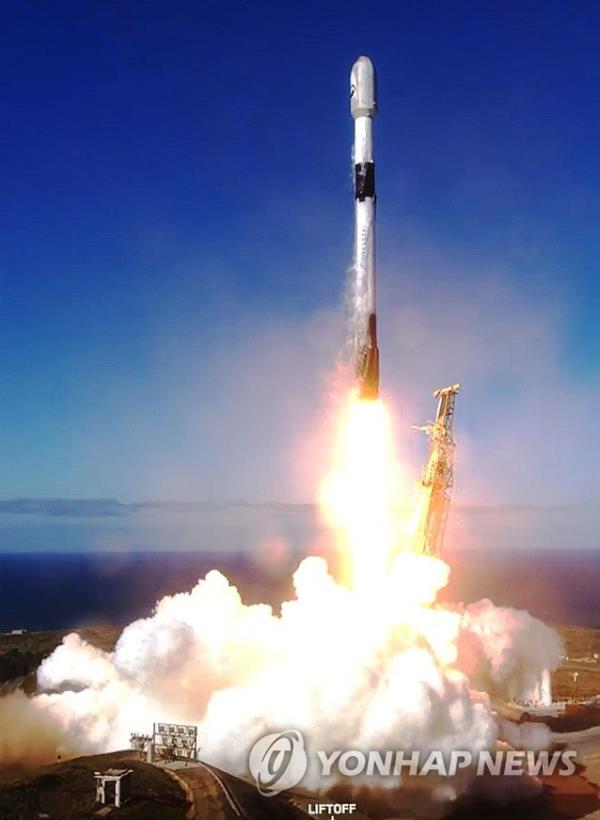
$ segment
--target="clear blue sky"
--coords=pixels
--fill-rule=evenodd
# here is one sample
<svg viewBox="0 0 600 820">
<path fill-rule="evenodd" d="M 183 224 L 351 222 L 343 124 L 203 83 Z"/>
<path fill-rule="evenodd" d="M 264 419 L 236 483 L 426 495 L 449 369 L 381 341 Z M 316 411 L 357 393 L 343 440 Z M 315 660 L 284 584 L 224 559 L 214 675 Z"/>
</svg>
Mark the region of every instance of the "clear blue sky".
<svg viewBox="0 0 600 820">
<path fill-rule="evenodd" d="M 383 334 L 406 327 L 403 294 L 422 318 L 431 292 L 455 293 L 473 324 L 493 325 L 496 300 L 478 291 L 481 278 L 499 290 L 503 319 L 494 335 L 497 355 L 483 371 L 458 347 L 448 379 L 472 377 L 461 401 L 464 440 L 481 452 L 494 400 L 493 420 L 520 419 L 534 427 L 552 387 L 575 398 L 547 423 L 549 436 L 581 435 L 557 465 L 534 436 L 525 486 L 510 492 L 522 477 L 500 458 L 485 465 L 487 487 L 500 474 L 498 498 L 517 501 L 538 481 L 543 490 L 553 468 L 570 476 L 563 494 L 559 479 L 547 485 L 552 502 L 590 500 L 586 488 L 598 469 L 584 458 L 593 446 L 592 406 L 598 397 L 600 216 L 600 8 L 596 3 L 542 2 L 235 3 L 221 2 L 28 3 L 4 8 L 1 34 L 0 157 L 3 195 L 0 252 L 0 495 L 222 498 L 307 498 L 308 490 L 288 477 L 294 440 L 310 427 L 307 417 L 317 407 L 320 375 L 333 362 L 334 342 L 313 343 L 328 310 L 335 314 L 351 249 L 349 69 L 358 53 L 370 54 L 378 71 L 380 99 L 377 139 Z M 393 397 L 424 395 L 408 422 L 425 421 L 435 367 L 418 383 L 420 345 L 401 338 L 393 365 L 382 348 L 383 374 Z M 519 321 L 546 317 L 534 339 L 521 336 L 529 366 L 514 385 L 502 353 L 521 294 L 528 309 Z M 289 352 L 289 371 L 297 367 L 307 404 L 300 413 L 280 372 L 287 368 L 272 347 Z M 258 399 L 272 389 L 278 416 L 266 423 Z M 238 375 L 266 361 L 274 375 Z M 326 360 L 312 371 L 310 352 L 317 349 Z M 409 347 L 413 382 L 402 382 Z M 296 350 L 294 340 L 309 334 L 309 349 Z M 530 492 L 528 500 L 543 501 L 544 492 Z M 521 350 L 510 348 L 518 370 Z M 527 392 L 538 373 L 538 392 Z"/>
</svg>

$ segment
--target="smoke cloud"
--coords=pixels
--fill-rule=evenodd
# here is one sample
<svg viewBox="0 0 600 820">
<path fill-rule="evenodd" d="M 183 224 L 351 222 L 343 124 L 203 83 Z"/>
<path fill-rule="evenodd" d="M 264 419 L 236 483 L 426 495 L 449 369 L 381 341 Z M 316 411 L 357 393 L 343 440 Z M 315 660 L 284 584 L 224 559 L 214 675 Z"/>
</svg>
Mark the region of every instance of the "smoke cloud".
<svg viewBox="0 0 600 820">
<path fill-rule="evenodd" d="M 304 558 L 294 575 L 295 597 L 282 605 L 280 614 L 263 604 L 248 606 L 224 576 L 214 570 L 187 592 L 162 598 L 151 615 L 125 627 L 112 654 L 89 645 L 76 634 L 70 635 L 38 668 L 38 694 L 30 699 L 18 691 L 0 701 L 0 766 L 53 760 L 62 756 L 127 748 L 131 732 L 149 732 L 154 721 L 197 723 L 203 759 L 235 774 L 246 774 L 248 750 L 265 733 L 292 726 L 304 732 L 309 749 L 339 749 L 478 750 L 490 748 L 499 734 L 486 690 L 497 695 L 527 697 L 532 686 L 559 661 L 560 644 L 552 631 L 526 613 L 494 607 L 488 600 L 466 608 L 442 608 L 434 603 L 437 590 L 447 582 L 447 566 L 435 558 L 399 555 L 376 598 L 340 586 L 329 573 L 323 558 Z M 304 783 L 311 788 L 326 786 L 310 768 Z"/>
</svg>

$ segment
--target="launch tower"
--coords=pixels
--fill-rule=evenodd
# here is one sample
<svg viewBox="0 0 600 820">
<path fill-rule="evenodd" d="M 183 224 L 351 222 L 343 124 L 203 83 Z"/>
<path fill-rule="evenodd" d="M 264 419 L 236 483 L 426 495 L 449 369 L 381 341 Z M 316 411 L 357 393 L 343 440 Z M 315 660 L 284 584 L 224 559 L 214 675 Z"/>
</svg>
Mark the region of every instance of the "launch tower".
<svg viewBox="0 0 600 820">
<path fill-rule="evenodd" d="M 416 551 L 436 557 L 440 557 L 453 484 L 453 467 L 455 443 L 453 436 L 453 421 L 456 396 L 460 388 L 459 383 L 436 390 L 433 394 L 438 400 L 437 412 L 435 421 L 424 426 L 414 428 L 426 432 L 430 443 L 430 453 L 419 484 L 423 509 L 420 517 L 422 525 L 418 528 L 417 537 L 420 543 L 416 545 Z"/>
</svg>

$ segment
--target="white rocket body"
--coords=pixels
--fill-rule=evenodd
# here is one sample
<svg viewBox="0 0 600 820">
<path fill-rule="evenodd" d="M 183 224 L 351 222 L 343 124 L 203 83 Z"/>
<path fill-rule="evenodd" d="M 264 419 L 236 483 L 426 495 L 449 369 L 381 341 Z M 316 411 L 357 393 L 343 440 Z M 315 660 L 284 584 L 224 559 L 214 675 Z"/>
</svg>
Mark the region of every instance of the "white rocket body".
<svg viewBox="0 0 600 820">
<path fill-rule="evenodd" d="M 356 288 L 362 299 L 360 320 L 364 325 L 359 331 L 356 372 L 360 395 L 364 399 L 377 399 L 379 386 L 379 354 L 377 344 L 376 321 L 375 238 L 375 184 L 373 146 L 373 119 L 377 110 L 375 72 L 369 57 L 361 56 L 352 67 L 350 85 L 351 112 L 354 120 L 355 218 L 354 267 L 356 279 Z"/>
</svg>

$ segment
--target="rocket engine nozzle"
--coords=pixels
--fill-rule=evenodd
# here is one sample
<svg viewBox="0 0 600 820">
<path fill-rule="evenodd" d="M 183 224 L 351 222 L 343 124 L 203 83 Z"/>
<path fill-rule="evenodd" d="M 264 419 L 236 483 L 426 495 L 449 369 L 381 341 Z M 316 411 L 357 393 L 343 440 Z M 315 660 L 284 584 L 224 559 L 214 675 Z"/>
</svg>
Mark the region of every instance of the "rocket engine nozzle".
<svg viewBox="0 0 600 820">
<path fill-rule="evenodd" d="M 374 400 L 378 398 L 379 390 L 379 352 L 377 344 L 376 323 L 376 317 L 374 313 L 369 315 L 367 339 L 363 347 L 359 352 L 357 372 L 356 374 L 359 390 L 359 396 L 361 400 Z"/>
</svg>

